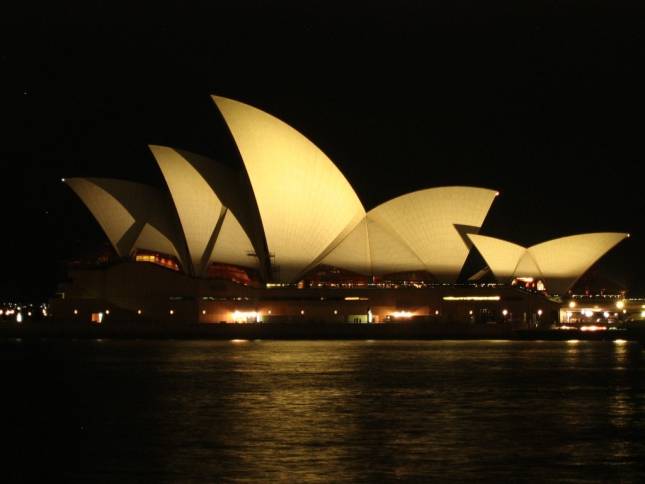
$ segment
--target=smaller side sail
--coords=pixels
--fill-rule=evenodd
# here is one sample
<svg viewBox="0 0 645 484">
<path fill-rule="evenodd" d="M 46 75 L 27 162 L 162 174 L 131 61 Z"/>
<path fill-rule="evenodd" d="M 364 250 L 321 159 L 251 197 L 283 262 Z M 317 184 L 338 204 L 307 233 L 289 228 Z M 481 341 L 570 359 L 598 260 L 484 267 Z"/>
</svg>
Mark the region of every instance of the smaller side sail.
<svg viewBox="0 0 645 484">
<path fill-rule="evenodd" d="M 173 255 L 184 265 L 186 261 L 185 254 L 182 250 L 182 245 L 179 227 L 173 223 L 172 208 L 166 196 L 161 192 L 151 187 L 141 184 L 123 180 L 96 178 L 72 178 L 64 181 L 78 195 L 99 223 L 119 256 L 127 256 L 135 249 L 143 249 Z"/>
</svg>

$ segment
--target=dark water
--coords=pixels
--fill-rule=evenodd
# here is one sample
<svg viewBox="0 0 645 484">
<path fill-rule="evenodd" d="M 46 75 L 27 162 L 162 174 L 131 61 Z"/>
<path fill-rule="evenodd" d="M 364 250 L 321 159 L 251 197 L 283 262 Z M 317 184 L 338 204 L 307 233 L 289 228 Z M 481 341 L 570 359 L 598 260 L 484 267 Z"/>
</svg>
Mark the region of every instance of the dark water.
<svg viewBox="0 0 645 484">
<path fill-rule="evenodd" d="M 2 452 L 1 481 L 62 477 L 69 482 L 193 482 L 204 481 L 374 482 L 395 480 L 488 481 L 606 481 L 643 482 L 645 478 L 645 364 L 640 346 L 634 343 L 588 342 L 367 342 L 245 342 L 55 341 L 0 341 L 0 373 L 3 383 L 3 440 L 10 448 Z"/>
</svg>

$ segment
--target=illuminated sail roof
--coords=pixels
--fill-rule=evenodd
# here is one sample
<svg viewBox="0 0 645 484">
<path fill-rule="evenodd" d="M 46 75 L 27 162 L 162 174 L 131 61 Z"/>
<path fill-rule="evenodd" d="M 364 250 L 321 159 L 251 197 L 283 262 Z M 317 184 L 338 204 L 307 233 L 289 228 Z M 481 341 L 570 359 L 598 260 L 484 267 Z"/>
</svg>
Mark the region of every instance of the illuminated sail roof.
<svg viewBox="0 0 645 484">
<path fill-rule="evenodd" d="M 496 278 L 501 281 L 511 280 L 515 274 L 515 270 L 522 255 L 526 253 L 526 248 L 508 241 L 488 236 L 476 234 L 468 234 L 469 238 L 486 262 Z"/>
<path fill-rule="evenodd" d="M 488 265 L 493 273 L 499 280 L 504 281 L 519 277 L 531 277 L 543 279 L 550 292 L 560 294 L 566 293 L 581 276 L 601 257 L 629 235 L 625 233 L 603 232 L 574 235 L 555 239 L 526 248 L 502 240 L 480 235 L 468 235 Z"/>
<path fill-rule="evenodd" d="M 603 232 L 574 235 L 555 239 L 532 246 L 528 250 L 538 265 L 547 282 L 556 292 L 561 293 L 565 292 L 600 258 L 620 242 L 630 235 L 626 233 Z"/>
<path fill-rule="evenodd" d="M 176 256 L 187 274 L 205 278 L 210 263 L 230 264 L 256 270 L 264 281 L 294 282 L 320 264 L 329 265 L 365 275 L 384 276 L 396 273 L 425 272 L 442 282 L 456 282 L 473 243 L 497 278 L 506 281 L 518 276 L 542 278 L 551 291 L 565 291 L 600 257 L 627 235 L 620 233 L 585 234 L 553 240 L 527 248 L 495 238 L 477 235 L 497 193 L 490 189 L 459 186 L 431 188 L 401 195 L 380 205 L 366 213 L 354 190 L 332 161 L 302 134 L 275 117 L 249 105 L 223 97 L 213 96 L 239 150 L 245 169 L 237 171 L 203 156 L 170 147 L 151 145 L 150 149 L 165 179 L 166 188 L 159 190 L 136 183 L 110 179 L 74 178 L 67 181 L 93 214 L 120 256 L 127 256 L 138 249 Z"/>
<path fill-rule="evenodd" d="M 360 274 L 380 276 L 387 274 L 425 270 L 425 265 L 397 235 L 389 232 L 385 227 L 370 219 L 369 214 L 358 224 L 352 232 L 337 245 L 326 257 L 322 259 L 321 263 L 346 269 Z"/>
<path fill-rule="evenodd" d="M 79 196 L 99 223 L 119 256 L 126 256 L 136 249 L 145 249 L 175 256 L 184 265 L 187 261 L 178 224 L 172 214 L 172 208 L 165 194 L 151 187 L 141 184 L 123 180 L 92 178 L 71 178 L 64 180 L 66 184 Z"/>
<path fill-rule="evenodd" d="M 492 190 L 468 187 L 440 187 L 413 192 L 393 199 L 368 212 L 364 220 L 323 259 L 322 263 L 341 267 L 364 274 L 381 275 L 397 272 L 427 271 L 440 281 L 454 282 L 459 275 L 470 249 L 470 242 L 464 238 L 466 233 L 477 233 L 497 193 Z"/>
<path fill-rule="evenodd" d="M 470 249 L 465 234 L 478 232 L 497 194 L 496 191 L 481 188 L 452 186 L 427 189 L 406 194 L 386 202 L 370 211 L 367 217 L 376 222 L 403 241 L 424 265 L 426 270 L 435 276 L 439 281 L 454 282 L 458 277 Z"/>
<path fill-rule="evenodd" d="M 214 101 L 226 121 L 239 150 L 251 183 L 261 218 L 268 248 L 277 278 L 286 281 L 294 280 L 336 240 L 341 233 L 349 233 L 364 216 L 365 212 L 359 198 L 343 175 L 329 158 L 317 147 L 303 135 L 282 121 L 267 113 L 246 104 L 222 97 L 213 96 Z"/>
<path fill-rule="evenodd" d="M 204 275 L 210 262 L 217 261 L 257 268 L 259 264 L 250 239 L 229 207 L 225 206 L 221 198 L 230 200 L 229 205 L 239 205 L 234 201 L 235 195 L 231 193 L 235 179 L 229 175 L 225 167 L 203 157 L 162 146 L 149 146 L 164 176 L 176 208 L 183 230 L 192 264 L 193 274 L 200 276 Z"/>
</svg>

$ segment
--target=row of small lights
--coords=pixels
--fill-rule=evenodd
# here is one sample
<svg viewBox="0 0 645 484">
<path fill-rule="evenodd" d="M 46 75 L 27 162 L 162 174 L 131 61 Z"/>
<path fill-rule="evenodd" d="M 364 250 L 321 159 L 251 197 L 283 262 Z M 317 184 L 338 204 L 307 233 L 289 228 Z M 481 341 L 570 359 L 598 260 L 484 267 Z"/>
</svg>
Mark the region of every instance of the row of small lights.
<svg viewBox="0 0 645 484">
<path fill-rule="evenodd" d="M 18 306 L 14 309 L 0 309 L 0 316 L 11 316 L 15 315 L 16 321 L 18 324 L 23 322 L 22 306 Z M 47 316 L 48 315 L 46 307 L 42 307 L 41 311 L 43 316 Z M 30 318 L 33 314 L 31 310 L 27 310 L 27 316 Z"/>
<path fill-rule="evenodd" d="M 396 318 L 408 318 L 414 315 L 411 311 L 395 311 L 389 315 Z M 240 316 L 247 315 L 247 313 L 238 311 L 237 310 L 232 313 Z M 248 313 L 248 316 L 255 316 L 259 315 L 259 312 L 252 311 Z M 503 316 L 507 316 L 510 312 L 505 308 L 502 312 Z M 537 313 L 540 317 L 543 313 L 542 309 L 538 309 Z M 80 310 L 74 309 L 73 311 L 74 315 L 78 315 Z M 8 310 L 5 314 L 9 315 L 15 312 L 12 310 Z M 136 314 L 140 315 L 144 312 L 140 309 L 138 309 Z M 106 308 L 105 315 L 110 315 L 110 310 Z M 170 309 L 169 314 L 174 316 L 174 309 Z M 299 314 L 304 315 L 305 314 L 305 310 L 301 309 Z M 338 310 L 334 309 L 332 314 L 337 315 L 338 314 Z M 440 314 L 439 310 L 435 310 L 434 312 L 435 316 Z M 206 315 L 206 310 L 201 310 L 202 315 Z M 267 314 L 271 316 L 272 311 L 268 309 Z M 469 315 L 473 315 L 473 310 L 469 310 Z M 641 313 L 645 318 L 645 310 Z M 42 311 L 46 316 L 46 309 Z M 0 310 L 0 316 L 4 313 Z M 27 314 L 31 317 L 31 311 Z M 605 313 L 607 318 L 608 314 L 609 313 Z"/>
<path fill-rule="evenodd" d="M 74 308 L 73 313 L 75 315 L 79 315 L 79 310 Z M 174 309 L 170 309 L 169 312 L 170 315 L 174 315 L 175 312 Z M 106 315 L 110 315 L 110 310 L 106 309 L 104 313 Z M 138 315 L 140 315 L 144 312 L 140 309 L 138 309 L 137 312 Z M 13 310 L 7 312 L 4 314 L 14 314 Z M 300 311 L 301 316 L 305 314 L 304 309 Z M 202 310 L 201 312 L 203 316 L 206 314 L 206 310 Z M 335 309 L 333 312 L 334 314 L 338 314 L 338 310 Z M 268 309 L 267 314 L 271 315 L 272 311 Z M 2 310 L 0 310 L 0 315 L 3 315 Z M 239 311 L 234 311 L 234 313 L 240 313 Z M 28 312 L 29 316 L 31 316 L 31 312 Z M 252 312 L 251 313 L 259 314 L 260 313 Z M 103 314 L 102 312 L 98 314 Z"/>
<path fill-rule="evenodd" d="M 412 317 L 413 313 L 409 311 L 395 311 L 389 315 L 397 319 L 407 319 Z M 235 319 L 240 319 L 248 317 L 257 317 L 260 313 L 253 311 L 249 313 L 240 312 L 236 310 L 233 313 Z M 22 322 L 22 314 L 13 310 L 0 311 L 0 316 L 4 315 L 11 315 L 16 314 L 18 322 Z M 580 312 L 587 317 L 593 317 L 594 311 L 592 310 L 587 309 Z M 505 318 L 509 313 L 508 309 L 503 309 L 502 314 Z M 606 319 L 610 317 L 610 313 L 604 310 L 603 315 Z M 537 315 L 541 317 L 543 313 L 542 309 L 537 309 Z M 573 301 L 568 304 L 570 308 L 576 307 Z M 78 316 L 79 310 L 74 308 L 73 314 Z M 141 316 L 143 311 L 139 308 L 136 313 Z M 174 309 L 169 309 L 169 315 L 174 315 Z M 639 314 L 645 319 L 645 309 Z M 567 311 L 567 316 L 570 317 L 574 314 L 570 311 Z M 105 313 L 106 316 L 110 314 L 110 310 L 106 308 Z M 45 308 L 42 311 L 44 316 L 47 316 L 47 312 Z M 301 315 L 305 315 L 305 309 L 300 310 Z M 334 309 L 332 314 L 337 315 L 338 310 Z M 474 311 L 469 309 L 469 315 L 473 315 Z M 28 311 L 27 316 L 32 317 L 32 312 Z M 202 315 L 206 315 L 206 310 L 201 310 Z M 268 309 L 267 314 L 271 315 L 272 311 Z M 435 315 L 439 315 L 439 311 L 435 310 Z M 615 305 L 623 304 L 621 300 Z M 618 313 L 614 313 L 614 316 L 618 316 Z M 626 313 L 625 308 L 622 313 Z"/>
<path fill-rule="evenodd" d="M 503 309 L 502 311 L 502 315 L 506 317 L 509 313 L 510 312 L 506 309 Z M 543 314 L 542 308 L 537 310 L 537 315 L 540 316 Z M 473 310 L 469 310 L 469 315 L 473 315 L 474 311 Z M 438 315 L 438 310 L 437 313 Z"/>
<path fill-rule="evenodd" d="M 628 341 L 623 339 L 617 339 L 613 340 L 613 343 L 617 345 L 624 345 L 628 343 Z M 565 341 L 569 344 L 576 344 L 580 342 L 580 340 L 576 339 L 571 339 Z"/>
<path fill-rule="evenodd" d="M 500 287 L 505 285 L 498 283 L 472 283 L 464 284 L 442 283 L 434 283 L 418 281 L 402 281 L 398 282 L 392 281 L 387 282 L 369 283 L 363 283 L 339 282 L 335 283 L 331 282 L 313 282 L 310 284 L 314 287 L 348 288 L 359 287 L 397 288 L 403 286 L 412 286 L 417 288 L 457 286 L 464 287 Z M 275 283 L 267 283 L 265 287 L 269 289 L 278 288 L 286 288 L 295 287 L 302 288 L 297 284 Z"/>
<path fill-rule="evenodd" d="M 616 308 L 622 311 L 623 315 L 627 313 L 627 309 L 625 309 L 625 300 L 620 300 L 615 303 Z M 582 309 L 581 312 L 584 316 L 591 317 L 593 316 L 593 314 L 598 308 L 592 309 Z M 641 317 L 645 318 L 645 305 L 642 305 L 640 315 Z M 572 300 L 569 304 L 569 308 L 573 309 L 576 307 L 576 303 Z M 603 311 L 603 317 L 608 318 L 611 314 L 607 311 Z M 568 310 L 567 315 L 570 316 L 574 313 Z M 618 316 L 618 313 L 614 313 L 614 316 Z"/>
</svg>

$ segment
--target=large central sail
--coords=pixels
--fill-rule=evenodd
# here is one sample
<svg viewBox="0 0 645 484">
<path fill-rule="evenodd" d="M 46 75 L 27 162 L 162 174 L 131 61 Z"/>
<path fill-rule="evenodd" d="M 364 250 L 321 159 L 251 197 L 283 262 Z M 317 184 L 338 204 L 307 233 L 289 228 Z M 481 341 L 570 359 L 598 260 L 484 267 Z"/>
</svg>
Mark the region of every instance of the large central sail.
<svg viewBox="0 0 645 484">
<path fill-rule="evenodd" d="M 303 135 L 282 121 L 258 109 L 243 103 L 222 97 L 213 96 L 214 101 L 221 112 L 231 132 L 239 150 L 251 183 L 262 221 L 275 278 L 284 281 L 293 281 L 344 232 L 348 232 L 361 221 L 365 214 L 363 206 L 353 189 L 340 171 L 324 153 Z"/>
</svg>

